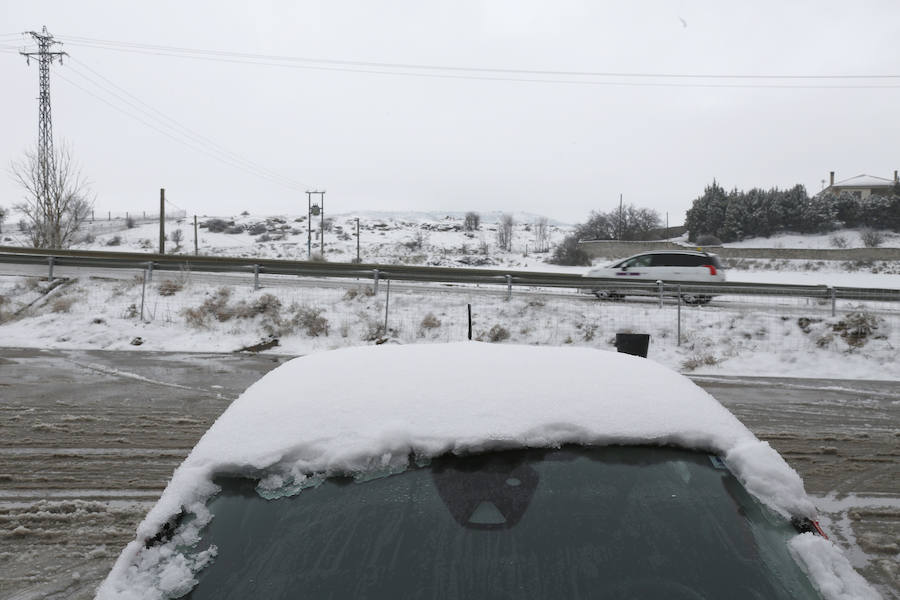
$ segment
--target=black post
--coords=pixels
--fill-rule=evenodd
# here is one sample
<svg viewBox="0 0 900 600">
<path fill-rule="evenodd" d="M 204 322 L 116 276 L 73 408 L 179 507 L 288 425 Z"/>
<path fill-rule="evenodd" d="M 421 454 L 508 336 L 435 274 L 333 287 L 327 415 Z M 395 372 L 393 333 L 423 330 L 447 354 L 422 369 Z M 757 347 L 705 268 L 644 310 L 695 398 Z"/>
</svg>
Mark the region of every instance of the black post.
<svg viewBox="0 0 900 600">
<path fill-rule="evenodd" d="M 471 304 L 467 304 L 468 320 L 468 340 L 472 340 L 472 319 Z"/>
</svg>

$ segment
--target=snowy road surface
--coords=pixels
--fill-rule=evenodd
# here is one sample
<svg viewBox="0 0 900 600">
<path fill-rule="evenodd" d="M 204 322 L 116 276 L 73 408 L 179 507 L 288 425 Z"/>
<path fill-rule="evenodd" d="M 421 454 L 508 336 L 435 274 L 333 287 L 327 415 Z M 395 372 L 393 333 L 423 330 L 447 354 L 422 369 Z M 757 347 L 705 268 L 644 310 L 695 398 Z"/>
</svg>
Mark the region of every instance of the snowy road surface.
<svg viewBox="0 0 900 600">
<path fill-rule="evenodd" d="M 135 352 L 0 350 L 0 598 L 20 600 L 38 598 L 89 598 L 177 465 L 228 403 L 256 379 L 289 357 Z M 760 437 L 771 442 L 800 473 L 820 509 L 827 532 L 848 552 L 853 564 L 889 598 L 900 599 L 897 582 L 900 575 L 900 468 L 900 391 L 895 382 L 876 382 L 696 377 L 696 381 L 724 403 Z"/>
</svg>

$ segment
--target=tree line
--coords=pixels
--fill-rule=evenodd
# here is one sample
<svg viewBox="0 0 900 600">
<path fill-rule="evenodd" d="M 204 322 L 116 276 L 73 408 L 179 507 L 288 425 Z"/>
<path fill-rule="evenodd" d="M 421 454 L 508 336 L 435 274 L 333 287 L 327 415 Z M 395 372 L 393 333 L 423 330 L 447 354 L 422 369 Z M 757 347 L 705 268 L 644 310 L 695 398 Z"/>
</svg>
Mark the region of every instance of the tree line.
<svg viewBox="0 0 900 600">
<path fill-rule="evenodd" d="M 689 240 L 693 242 L 714 237 L 723 242 L 732 242 L 751 237 L 769 237 L 779 232 L 822 233 L 843 227 L 865 227 L 900 231 L 900 185 L 895 184 L 892 190 L 884 195 L 871 195 L 863 199 L 847 192 L 836 193 L 827 192 L 810 197 L 803 185 L 796 185 L 788 189 L 771 188 L 767 190 L 756 188 L 746 191 L 735 189 L 727 191 L 714 180 L 694 202 L 687 212 L 685 224 L 689 231 Z"/>
<path fill-rule="evenodd" d="M 616 208 L 606 212 L 593 210 L 586 222 L 576 225 L 573 233 L 566 237 L 554 250 L 550 262 L 563 265 L 591 265 L 590 257 L 578 246 L 578 242 L 584 240 L 615 240 L 642 241 L 659 237 L 660 217 L 655 210 L 628 205 Z"/>
</svg>

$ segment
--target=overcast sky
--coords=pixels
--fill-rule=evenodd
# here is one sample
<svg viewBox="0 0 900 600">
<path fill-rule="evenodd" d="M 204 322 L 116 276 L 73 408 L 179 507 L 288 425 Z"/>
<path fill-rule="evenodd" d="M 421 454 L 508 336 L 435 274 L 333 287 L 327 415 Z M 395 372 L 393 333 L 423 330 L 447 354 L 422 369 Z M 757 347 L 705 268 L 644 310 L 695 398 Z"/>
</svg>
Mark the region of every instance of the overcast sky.
<svg viewBox="0 0 900 600">
<path fill-rule="evenodd" d="M 840 179 L 863 173 L 890 178 L 900 163 L 900 1 L 757 0 L 742 2 L 675 0 L 612 2 L 564 0 L 344 1 L 1 1 L 0 66 L 2 73 L 0 160 L 6 166 L 37 140 L 38 68 L 16 52 L 31 39 L 18 34 L 46 26 L 72 58 L 51 69 L 54 140 L 67 142 L 93 186 L 97 211 L 156 211 L 160 189 L 190 214 L 303 213 L 307 187 L 327 190 L 326 211 L 334 214 L 365 210 L 492 210 L 533 212 L 569 222 L 583 221 L 591 210 L 611 210 L 623 193 L 625 202 L 656 209 L 678 225 L 692 201 L 714 177 L 726 187 L 805 185 L 812 194 L 833 169 Z M 894 75 L 870 79 L 789 79 L 648 77 L 557 74 L 570 71 L 658 75 Z M 6 172 L 0 180 L 0 205 L 9 206 L 22 196 Z M 466 70 L 384 67 L 386 63 L 473 69 Z M 239 56 L 235 53 L 314 59 L 310 62 Z M 223 148 L 231 153 L 224 163 L 212 157 Z M 192 131 L 174 131 L 170 118 Z M 206 50 L 199 60 L 184 49 Z"/>
</svg>

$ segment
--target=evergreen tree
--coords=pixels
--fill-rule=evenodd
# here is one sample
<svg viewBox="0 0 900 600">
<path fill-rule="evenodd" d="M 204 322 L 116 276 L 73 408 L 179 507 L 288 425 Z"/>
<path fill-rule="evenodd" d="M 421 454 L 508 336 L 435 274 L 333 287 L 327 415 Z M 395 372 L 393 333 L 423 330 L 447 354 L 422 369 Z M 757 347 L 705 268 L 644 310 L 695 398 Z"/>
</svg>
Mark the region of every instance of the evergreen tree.
<svg viewBox="0 0 900 600">
<path fill-rule="evenodd" d="M 721 229 L 725 219 L 725 213 L 728 202 L 728 196 L 724 189 L 714 179 L 711 185 L 707 186 L 701 196 L 694 200 L 691 208 L 687 211 L 685 223 L 689 234 L 689 240 L 695 242 L 698 235 L 711 234 L 720 237 L 717 232 Z"/>
</svg>

